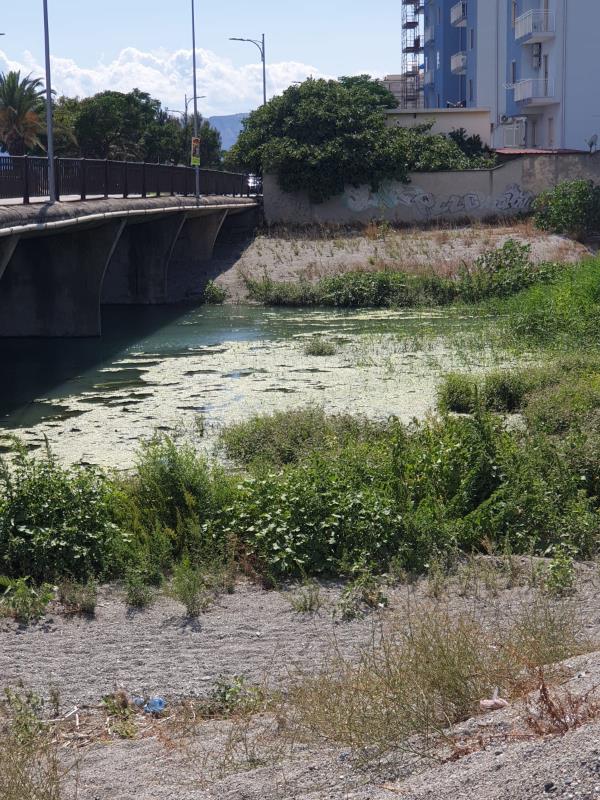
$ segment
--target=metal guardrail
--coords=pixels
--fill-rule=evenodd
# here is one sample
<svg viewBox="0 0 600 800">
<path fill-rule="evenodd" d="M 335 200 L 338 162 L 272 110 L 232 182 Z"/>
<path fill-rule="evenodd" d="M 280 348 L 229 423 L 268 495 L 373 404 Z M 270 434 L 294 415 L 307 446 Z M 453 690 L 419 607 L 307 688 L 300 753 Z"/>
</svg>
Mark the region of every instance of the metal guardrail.
<svg viewBox="0 0 600 800">
<path fill-rule="evenodd" d="M 57 198 L 69 196 L 82 198 L 118 196 L 125 198 L 130 196 L 195 195 L 195 168 L 138 162 L 89 159 L 55 158 L 56 194 Z M 25 205 L 33 198 L 44 198 L 49 196 L 48 177 L 48 162 L 46 158 L 26 156 L 0 156 L 0 199 L 21 199 Z M 247 196 L 261 194 L 261 182 L 246 174 L 200 169 L 200 191 L 202 195 Z"/>
</svg>

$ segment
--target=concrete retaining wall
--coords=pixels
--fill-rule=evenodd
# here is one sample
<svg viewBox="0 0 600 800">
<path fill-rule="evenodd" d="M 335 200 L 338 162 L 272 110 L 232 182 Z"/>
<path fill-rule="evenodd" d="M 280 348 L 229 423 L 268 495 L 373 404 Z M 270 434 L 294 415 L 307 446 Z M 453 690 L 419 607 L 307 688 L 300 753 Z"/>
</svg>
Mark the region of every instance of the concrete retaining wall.
<svg viewBox="0 0 600 800">
<path fill-rule="evenodd" d="M 340 224 L 367 223 L 374 219 L 406 224 L 465 219 L 479 220 L 496 216 L 513 216 L 529 211 L 536 195 L 566 179 L 585 178 L 600 182 L 600 152 L 593 155 L 582 154 L 525 156 L 510 161 L 491 170 L 452 171 L 429 173 L 411 173 L 409 183 L 387 182 L 375 193 L 367 186 L 356 188 L 348 186 L 344 194 L 320 204 L 311 204 L 306 193 L 287 193 L 280 190 L 275 176 L 264 176 L 264 211 L 267 224 Z"/>
</svg>

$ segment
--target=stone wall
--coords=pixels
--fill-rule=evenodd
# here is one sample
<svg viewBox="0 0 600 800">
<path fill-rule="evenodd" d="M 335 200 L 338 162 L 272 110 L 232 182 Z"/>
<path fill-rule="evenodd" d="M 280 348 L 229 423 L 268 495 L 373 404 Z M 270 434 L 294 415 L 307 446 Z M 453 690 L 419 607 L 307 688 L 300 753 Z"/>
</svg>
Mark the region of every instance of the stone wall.
<svg viewBox="0 0 600 800">
<path fill-rule="evenodd" d="M 600 182 L 600 152 L 593 155 L 580 153 L 564 155 L 539 155 L 516 158 L 490 170 L 451 171 L 430 173 L 410 173 L 410 183 L 386 182 L 376 193 L 366 186 L 356 188 L 348 186 L 344 194 L 320 204 L 311 204 L 305 193 L 287 193 L 280 190 L 275 176 L 264 176 L 264 213 L 267 224 L 340 224 L 367 223 L 374 219 L 411 224 L 468 219 L 477 220 L 500 216 L 514 216 L 529 211 L 536 195 L 565 179 L 586 178 Z"/>
</svg>

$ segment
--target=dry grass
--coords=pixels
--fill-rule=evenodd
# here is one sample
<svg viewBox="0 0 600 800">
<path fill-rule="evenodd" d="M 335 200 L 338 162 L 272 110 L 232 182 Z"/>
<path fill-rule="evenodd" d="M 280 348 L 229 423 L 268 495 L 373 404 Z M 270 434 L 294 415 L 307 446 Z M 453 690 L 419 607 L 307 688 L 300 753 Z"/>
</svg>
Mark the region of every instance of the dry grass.
<svg viewBox="0 0 600 800">
<path fill-rule="evenodd" d="M 491 697 L 497 688 L 503 697 L 514 699 L 522 696 L 536 685 L 536 669 L 585 649 L 572 609 L 564 604 L 552 604 L 543 596 L 531 606 L 523 609 L 508 626 L 487 625 L 470 613 L 453 614 L 439 604 L 426 605 L 399 618 L 391 630 L 374 635 L 370 646 L 362 651 L 357 661 L 345 658 L 338 653 L 315 675 L 300 675 L 290 693 L 290 702 L 298 725 L 305 735 L 329 743 L 342 744 L 362 753 L 380 753 L 396 749 L 406 749 L 425 753 L 437 746 L 450 727 L 478 712 L 480 699 Z M 554 679 L 560 674 L 548 668 Z"/>
</svg>

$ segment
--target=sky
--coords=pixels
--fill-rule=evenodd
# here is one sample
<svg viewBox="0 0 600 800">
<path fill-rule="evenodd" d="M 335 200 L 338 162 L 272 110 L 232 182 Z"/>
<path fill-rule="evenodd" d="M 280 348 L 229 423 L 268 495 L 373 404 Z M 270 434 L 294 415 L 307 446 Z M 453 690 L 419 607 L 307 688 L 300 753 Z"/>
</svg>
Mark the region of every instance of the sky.
<svg viewBox="0 0 600 800">
<path fill-rule="evenodd" d="M 279 93 L 294 81 L 304 80 L 307 76 L 328 77 L 365 72 L 380 77 L 400 70 L 401 0 L 382 0 L 370 3 L 353 0 L 231 0 L 225 2 L 196 0 L 198 76 L 198 94 L 207 96 L 200 101 L 200 111 L 206 116 L 250 111 L 262 101 L 262 76 L 259 51 L 252 44 L 228 41 L 230 36 L 257 38 L 266 34 L 269 96 Z M 81 97 L 108 89 L 127 91 L 136 87 L 161 100 L 169 108 L 182 111 L 185 95 L 192 96 L 191 0 L 49 0 L 53 85 L 58 93 Z M 3 1 L 0 10 L 0 46 L 0 73 L 13 68 L 42 77 L 44 60 L 42 0 L 23 0 L 19 4 Z"/>
</svg>

